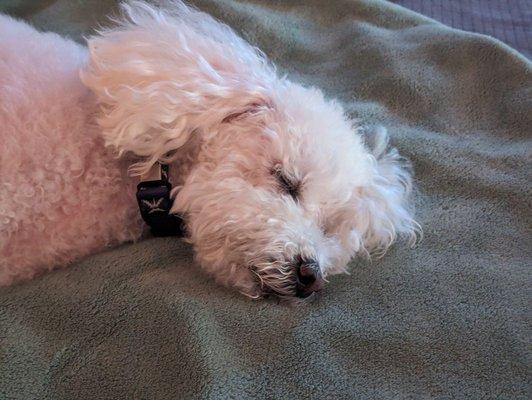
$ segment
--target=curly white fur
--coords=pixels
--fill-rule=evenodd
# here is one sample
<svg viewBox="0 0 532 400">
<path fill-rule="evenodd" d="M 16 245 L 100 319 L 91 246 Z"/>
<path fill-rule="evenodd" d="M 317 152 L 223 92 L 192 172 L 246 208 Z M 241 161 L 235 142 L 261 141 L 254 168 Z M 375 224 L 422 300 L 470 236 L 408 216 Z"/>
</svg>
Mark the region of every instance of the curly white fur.
<svg viewBox="0 0 532 400">
<path fill-rule="evenodd" d="M 357 254 L 384 252 L 400 233 L 414 238 L 417 227 L 406 205 L 412 182 L 404 162 L 394 150 L 386 151 L 386 133 L 378 132 L 374 154 L 364 145 L 361 135 L 337 102 L 326 100 L 318 89 L 303 87 L 278 76 L 263 54 L 238 37 L 230 28 L 178 1 L 163 10 L 135 0 L 122 6 L 123 14 L 112 27 L 89 39 L 87 50 L 53 34 L 41 34 L 21 22 L 0 16 L 0 115 L 2 148 L 0 152 L 0 282 L 7 283 L 66 263 L 108 244 L 140 238 L 141 228 L 132 194 L 134 182 L 125 176 L 126 164 L 112 157 L 101 141 L 121 155 L 132 154 L 138 158 L 131 171 L 139 175 L 158 161 L 169 163 L 175 183 L 173 212 L 185 214 L 189 241 L 193 244 L 199 264 L 222 284 L 230 285 L 253 298 L 270 291 L 286 297 L 295 295 L 294 259 L 314 259 L 324 277 L 345 271 L 348 261 Z"/>
</svg>

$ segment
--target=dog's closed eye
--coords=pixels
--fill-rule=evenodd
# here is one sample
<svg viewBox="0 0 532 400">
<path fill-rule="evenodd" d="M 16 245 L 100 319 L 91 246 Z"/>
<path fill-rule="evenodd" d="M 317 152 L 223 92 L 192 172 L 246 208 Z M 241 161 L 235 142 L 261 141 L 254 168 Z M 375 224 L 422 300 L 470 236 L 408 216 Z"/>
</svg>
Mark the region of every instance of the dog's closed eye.
<svg viewBox="0 0 532 400">
<path fill-rule="evenodd" d="M 222 123 L 229 123 L 239 119 L 247 115 L 252 115 L 257 114 L 266 109 L 272 108 L 269 104 L 252 103 L 244 109 L 240 111 L 235 112 L 225 117 L 222 121 Z"/>
<path fill-rule="evenodd" d="M 283 170 L 281 165 L 275 165 L 272 170 L 272 174 L 276 179 L 279 187 L 282 192 L 291 196 L 295 200 L 297 201 L 300 195 L 301 186 L 301 182 L 294 179 L 288 176 Z"/>
</svg>

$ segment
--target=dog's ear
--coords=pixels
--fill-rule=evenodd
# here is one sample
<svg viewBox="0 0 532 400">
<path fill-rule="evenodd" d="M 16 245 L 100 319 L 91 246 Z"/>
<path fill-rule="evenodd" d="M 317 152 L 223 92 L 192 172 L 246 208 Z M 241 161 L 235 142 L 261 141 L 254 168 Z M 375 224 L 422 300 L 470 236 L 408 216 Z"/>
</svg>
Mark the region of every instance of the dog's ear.
<svg viewBox="0 0 532 400">
<path fill-rule="evenodd" d="M 371 254 L 382 255 L 398 236 L 405 236 L 409 239 L 410 245 L 414 245 L 422 236 L 421 226 L 412 217 L 412 210 L 409 204 L 409 199 L 412 189 L 412 173 L 410 164 L 408 160 L 400 156 L 396 149 L 388 147 L 388 137 L 385 128 L 378 128 L 373 138 L 372 152 L 373 168 L 374 175 L 368 185 L 357 188 L 354 196 L 357 219 L 356 236 L 365 250 Z"/>
<path fill-rule="evenodd" d="M 195 10 L 179 2 L 173 2 L 170 9 L 161 10 L 139 1 L 122 5 L 122 16 L 116 19 L 114 27 L 100 31 L 88 41 L 90 60 L 81 74 L 82 82 L 96 94 L 102 110 L 98 120 L 107 144 L 115 147 L 120 154 L 131 152 L 144 158 L 136 167 L 136 173 L 143 173 L 157 161 L 168 161 L 165 157 L 185 144 L 192 135 L 215 135 L 220 128 L 248 114 L 256 115 L 270 107 L 269 91 L 276 79 L 275 72 L 263 55 L 240 38 L 228 27 L 216 21 L 206 14 Z"/>
</svg>

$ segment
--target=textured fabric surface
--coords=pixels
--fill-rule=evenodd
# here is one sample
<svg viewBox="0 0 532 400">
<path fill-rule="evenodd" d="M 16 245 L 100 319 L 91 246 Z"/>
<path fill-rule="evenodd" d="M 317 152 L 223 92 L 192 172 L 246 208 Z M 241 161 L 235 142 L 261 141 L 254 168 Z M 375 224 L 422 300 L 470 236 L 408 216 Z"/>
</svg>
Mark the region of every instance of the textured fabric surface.
<svg viewBox="0 0 532 400">
<path fill-rule="evenodd" d="M 489 35 L 499 39 L 527 56 L 532 58 L 532 0 L 409 0 L 394 0 L 393 2 L 428 16 L 455 28 Z"/>
<path fill-rule="evenodd" d="M 272 301 L 252 301 L 212 283 L 195 267 L 190 247 L 173 238 L 150 239 L 97 254 L 67 268 L 12 287 L 0 288 L 0 399 L 111 399 L 332 398 L 341 399 L 410 398 L 527 399 L 530 392 L 530 343 L 531 188 L 532 66 L 523 56 L 497 41 L 480 35 L 456 31 L 391 3 L 367 0 L 299 1 L 253 0 L 246 1 L 198 0 L 193 3 L 223 20 L 265 51 L 290 78 L 322 88 L 328 96 L 340 98 L 351 115 L 367 125 L 382 124 L 389 128 L 393 144 L 413 162 L 416 173 L 418 219 L 425 229 L 425 240 L 413 251 L 400 242 L 381 260 L 353 262 L 351 275 L 334 277 L 318 301 L 299 307 L 288 307 Z M 3 1 L 0 8 L 27 18 L 41 28 L 80 38 L 115 5 L 111 0 Z"/>
</svg>

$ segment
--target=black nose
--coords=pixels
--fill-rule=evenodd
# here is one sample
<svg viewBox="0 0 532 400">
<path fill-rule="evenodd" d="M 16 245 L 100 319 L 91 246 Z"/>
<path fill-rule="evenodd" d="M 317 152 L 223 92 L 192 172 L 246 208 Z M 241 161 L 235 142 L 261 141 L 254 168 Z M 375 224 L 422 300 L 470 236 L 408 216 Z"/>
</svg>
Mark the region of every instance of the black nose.
<svg viewBox="0 0 532 400">
<path fill-rule="evenodd" d="M 321 275 L 319 267 L 316 261 L 307 261 L 301 260 L 296 267 L 297 276 L 296 289 L 296 296 L 302 298 L 307 297 L 314 292 L 321 290 L 323 286 L 324 281 Z"/>
</svg>

